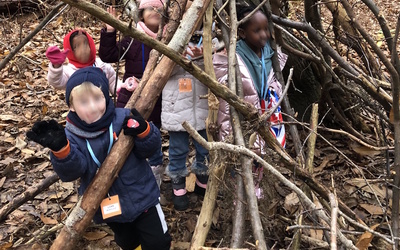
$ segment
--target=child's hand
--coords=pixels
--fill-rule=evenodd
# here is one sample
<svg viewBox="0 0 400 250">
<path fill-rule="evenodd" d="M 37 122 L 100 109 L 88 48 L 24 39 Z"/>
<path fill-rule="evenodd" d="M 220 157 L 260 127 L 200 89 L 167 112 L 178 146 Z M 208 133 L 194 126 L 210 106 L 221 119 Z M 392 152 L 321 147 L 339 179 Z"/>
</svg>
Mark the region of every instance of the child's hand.
<svg viewBox="0 0 400 250">
<path fill-rule="evenodd" d="M 138 86 L 138 84 L 139 80 L 133 76 L 128 78 L 127 78 L 123 84 L 122 83 L 121 88 L 124 88 L 131 92 L 134 92 L 135 90 Z"/>
<path fill-rule="evenodd" d="M 61 66 L 64 62 L 66 58 L 69 51 L 69 49 L 62 51 L 57 47 L 59 46 L 50 46 L 46 51 L 46 56 L 50 61 L 52 63 L 53 67 L 57 68 Z"/>
<path fill-rule="evenodd" d="M 123 126 L 125 136 L 126 135 L 135 136 L 139 135 L 147 130 L 148 126 L 149 126 L 147 122 L 140 114 L 136 109 L 132 109 L 131 111 L 132 115 L 127 116 L 124 121 Z"/>
<path fill-rule="evenodd" d="M 204 55 L 203 54 L 203 47 L 193 46 L 188 46 L 186 50 L 184 51 L 183 56 L 188 58 L 189 59 Z"/>
<path fill-rule="evenodd" d="M 40 144 L 44 147 L 48 147 L 53 151 L 59 151 L 64 147 L 68 145 L 68 140 L 67 140 L 64 128 L 54 120 L 47 121 L 40 121 L 35 123 L 31 130 L 28 131 L 26 135 L 27 135 L 28 139 L 36 142 Z"/>
<path fill-rule="evenodd" d="M 109 6 L 108 8 L 107 6 L 107 12 L 110 14 L 115 18 L 117 17 L 116 15 L 116 11 L 114 7 L 113 6 Z M 115 28 L 106 23 L 105 26 L 106 24 L 106 31 L 109 32 L 114 32 L 115 30 Z"/>
</svg>

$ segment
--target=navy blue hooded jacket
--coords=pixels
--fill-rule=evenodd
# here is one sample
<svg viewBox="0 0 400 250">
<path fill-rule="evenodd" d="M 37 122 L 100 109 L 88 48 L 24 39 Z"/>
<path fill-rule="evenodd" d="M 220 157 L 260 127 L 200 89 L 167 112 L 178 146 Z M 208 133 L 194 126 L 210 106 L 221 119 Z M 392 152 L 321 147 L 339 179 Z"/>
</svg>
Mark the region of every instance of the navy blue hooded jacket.
<svg viewBox="0 0 400 250">
<path fill-rule="evenodd" d="M 124 223 L 133 221 L 143 212 L 149 208 L 159 203 L 159 190 L 156 181 L 146 158 L 150 156 L 156 149 L 161 147 L 161 138 L 159 130 L 150 122 L 150 133 L 144 138 L 135 138 L 135 145 L 133 149 L 119 173 L 118 177 L 112 185 L 109 191 L 110 196 L 118 194 L 121 207 L 122 214 L 105 220 L 105 222 L 102 218 L 100 207 L 94 217 L 95 223 L 112 222 L 119 222 Z M 51 160 L 54 169 L 62 181 L 72 181 L 81 178 L 81 184 L 79 188 L 79 194 L 82 195 L 96 174 L 98 167 L 92 158 L 88 150 L 86 143 L 86 139 L 78 136 L 66 129 L 66 134 L 70 144 L 70 152 L 67 157 L 60 159 L 51 154 Z M 109 142 L 109 131 L 106 131 L 96 138 L 88 139 L 95 155 L 101 163 L 106 159 Z M 122 128 L 122 123 L 124 119 L 130 112 L 130 110 L 116 108 L 112 125 L 114 133 L 119 134 Z"/>
</svg>

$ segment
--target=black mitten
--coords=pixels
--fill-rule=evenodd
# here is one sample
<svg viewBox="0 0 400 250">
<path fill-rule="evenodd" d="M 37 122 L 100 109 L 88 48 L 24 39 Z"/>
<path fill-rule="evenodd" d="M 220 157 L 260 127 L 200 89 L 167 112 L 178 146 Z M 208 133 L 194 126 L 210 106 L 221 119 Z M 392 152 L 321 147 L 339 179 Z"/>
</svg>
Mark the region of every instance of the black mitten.
<svg viewBox="0 0 400 250">
<path fill-rule="evenodd" d="M 147 130 L 148 124 L 146 121 L 135 108 L 131 110 L 132 115 L 127 116 L 124 121 L 123 125 L 124 133 L 125 135 L 136 136 Z"/>
<path fill-rule="evenodd" d="M 63 126 L 59 124 L 54 120 L 50 120 L 48 121 L 40 121 L 35 123 L 31 130 L 28 131 L 26 135 L 29 139 L 38 143 L 45 147 L 49 148 L 53 151 L 59 151 L 68 144 L 68 142 Z"/>
</svg>

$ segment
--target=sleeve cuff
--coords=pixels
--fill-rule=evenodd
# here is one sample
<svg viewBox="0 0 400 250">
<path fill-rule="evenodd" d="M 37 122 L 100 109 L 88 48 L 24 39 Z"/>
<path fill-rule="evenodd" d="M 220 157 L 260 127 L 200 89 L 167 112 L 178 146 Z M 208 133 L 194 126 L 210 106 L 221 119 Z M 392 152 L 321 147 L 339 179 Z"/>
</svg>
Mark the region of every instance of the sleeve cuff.
<svg viewBox="0 0 400 250">
<path fill-rule="evenodd" d="M 150 132 L 151 128 L 150 130 L 150 126 L 148 122 L 146 120 L 147 126 L 147 127 L 145 131 L 137 135 L 138 138 L 143 138 L 147 136 Z"/>
<path fill-rule="evenodd" d="M 63 158 L 67 157 L 70 152 L 70 144 L 68 139 L 67 142 L 68 140 L 68 144 L 64 147 L 58 151 L 52 151 L 53 155 L 59 159 L 63 159 Z"/>
</svg>

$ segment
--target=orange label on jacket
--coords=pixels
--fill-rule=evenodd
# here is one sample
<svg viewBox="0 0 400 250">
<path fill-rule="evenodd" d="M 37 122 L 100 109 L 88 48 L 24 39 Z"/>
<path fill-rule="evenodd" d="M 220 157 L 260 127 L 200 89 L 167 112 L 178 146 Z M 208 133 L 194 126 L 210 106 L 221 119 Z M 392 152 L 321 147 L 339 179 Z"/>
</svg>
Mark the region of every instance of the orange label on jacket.
<svg viewBox="0 0 400 250">
<path fill-rule="evenodd" d="M 191 92 L 192 90 L 192 86 L 191 79 L 189 78 L 180 78 L 179 81 L 179 92 Z"/>
<path fill-rule="evenodd" d="M 100 205 L 103 219 L 106 219 L 111 217 L 116 216 L 121 214 L 121 211 L 119 199 L 118 195 L 113 195 L 115 196 L 108 197 L 102 201 Z"/>
</svg>

